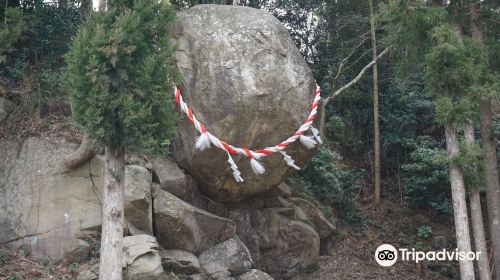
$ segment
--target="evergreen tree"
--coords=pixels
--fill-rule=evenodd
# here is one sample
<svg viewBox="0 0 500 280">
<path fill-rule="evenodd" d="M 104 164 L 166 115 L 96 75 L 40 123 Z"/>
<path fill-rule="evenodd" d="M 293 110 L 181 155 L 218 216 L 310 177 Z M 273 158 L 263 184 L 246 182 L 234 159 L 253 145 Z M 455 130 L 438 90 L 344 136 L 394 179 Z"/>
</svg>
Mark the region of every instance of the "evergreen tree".
<svg viewBox="0 0 500 280">
<path fill-rule="evenodd" d="M 175 122 L 170 96 L 172 88 L 178 76 L 172 58 L 173 48 L 169 42 L 167 26 L 174 16 L 173 12 L 165 1 L 138 0 L 133 3 L 113 2 L 106 12 L 98 12 L 93 15 L 90 21 L 82 26 L 71 44 L 70 50 L 66 56 L 68 67 L 66 78 L 67 87 L 70 92 L 74 118 L 88 136 L 94 146 L 105 150 L 105 176 L 101 249 L 100 279 L 121 279 L 123 223 L 123 208 L 124 192 L 123 188 L 125 151 L 144 153 L 166 151 Z"/>
</svg>

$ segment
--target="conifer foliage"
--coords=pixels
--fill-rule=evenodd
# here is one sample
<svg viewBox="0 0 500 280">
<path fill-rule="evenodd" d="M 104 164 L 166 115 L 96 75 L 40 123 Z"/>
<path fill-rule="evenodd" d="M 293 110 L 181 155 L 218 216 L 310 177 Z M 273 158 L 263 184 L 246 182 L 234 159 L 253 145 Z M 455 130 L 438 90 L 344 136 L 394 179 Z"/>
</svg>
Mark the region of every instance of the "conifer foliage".
<svg viewBox="0 0 500 280">
<path fill-rule="evenodd" d="M 147 0 L 138 0 L 130 7 L 120 3 L 110 7 L 108 11 L 95 13 L 89 21 L 81 27 L 73 41 L 66 57 L 68 68 L 66 79 L 68 89 L 71 94 L 71 101 L 74 118 L 98 147 L 121 148 L 138 152 L 152 152 L 164 150 L 168 144 L 168 139 L 173 130 L 175 122 L 171 98 L 171 91 L 178 76 L 172 58 L 173 48 L 168 39 L 168 23 L 174 19 L 174 13 L 166 3 Z"/>
</svg>

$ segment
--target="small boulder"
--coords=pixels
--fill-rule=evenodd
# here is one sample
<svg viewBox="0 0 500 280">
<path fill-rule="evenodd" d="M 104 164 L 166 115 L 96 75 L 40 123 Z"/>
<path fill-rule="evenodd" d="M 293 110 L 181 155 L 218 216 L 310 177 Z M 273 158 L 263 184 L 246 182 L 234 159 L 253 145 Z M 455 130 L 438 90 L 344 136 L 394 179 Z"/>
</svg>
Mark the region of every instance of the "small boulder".
<svg viewBox="0 0 500 280">
<path fill-rule="evenodd" d="M 253 261 L 249 251 L 245 244 L 236 236 L 208 249 L 199 255 L 200 264 L 204 268 L 206 272 L 212 276 L 235 276 L 244 273 L 253 267 Z"/>
<path fill-rule="evenodd" d="M 183 198 L 186 191 L 185 189 L 186 183 L 186 176 L 185 174 L 170 157 L 163 155 L 159 156 L 156 156 L 150 159 L 153 165 L 153 169 L 157 177 L 158 182 L 160 185 L 161 189 L 169 192 L 181 198 Z"/>
<path fill-rule="evenodd" d="M 185 275 L 200 274 L 200 265 L 199 261 L 197 257 L 191 253 L 185 251 L 179 250 L 165 250 L 160 252 L 161 257 L 164 270 L 168 272 L 172 272 L 176 274 L 187 274 Z"/>
<path fill-rule="evenodd" d="M 312 223 L 313 227 L 318 233 L 321 239 L 328 237 L 335 230 L 335 226 L 325 218 L 323 214 L 314 204 L 307 200 L 300 198 L 292 197 L 288 200 L 301 209 Z"/>
<path fill-rule="evenodd" d="M 127 227 L 131 235 L 144 234 L 153 234 L 152 227 L 152 210 L 151 187 L 151 173 L 146 168 L 135 165 L 128 165 L 125 169 L 125 179 L 124 183 L 125 195 L 125 201 L 124 210 Z"/>
<path fill-rule="evenodd" d="M 171 193 L 155 188 L 153 201 L 154 209 L 154 216 L 156 231 L 156 235 L 160 244 L 166 249 L 179 249 L 197 254 L 219 243 L 228 239 L 234 235 L 236 230 L 234 222 L 228 219 L 217 216 L 206 211 L 195 207 L 178 198 Z"/>
<path fill-rule="evenodd" d="M 159 252 L 159 247 L 156 239 L 152 236 L 141 234 L 143 235 L 128 236 L 123 238 L 124 264 L 124 278 L 132 280 L 148 280 L 157 279 L 164 275 L 161 259 Z"/>
<path fill-rule="evenodd" d="M 201 194 L 198 188 L 197 181 L 192 176 L 185 174 L 171 158 L 163 155 L 164 156 L 156 156 L 151 159 L 154 173 L 161 189 L 168 192 L 189 203 L 199 208 L 205 208 L 206 204 L 208 203 L 206 198 Z"/>
<path fill-rule="evenodd" d="M 249 271 L 236 277 L 236 280 L 275 280 L 270 275 L 262 271 L 254 269 L 253 269 Z"/>
</svg>

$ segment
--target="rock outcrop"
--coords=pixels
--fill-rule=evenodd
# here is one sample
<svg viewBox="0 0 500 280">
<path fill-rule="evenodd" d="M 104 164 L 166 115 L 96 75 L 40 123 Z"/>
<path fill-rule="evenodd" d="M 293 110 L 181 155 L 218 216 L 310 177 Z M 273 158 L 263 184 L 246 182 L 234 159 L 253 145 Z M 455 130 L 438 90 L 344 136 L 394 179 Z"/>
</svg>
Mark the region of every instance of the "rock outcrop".
<svg viewBox="0 0 500 280">
<path fill-rule="evenodd" d="M 193 149 L 197 134 L 187 118 L 183 118 L 172 144 L 172 157 L 128 155 L 125 177 L 125 232 L 124 247 L 125 253 L 124 274 L 127 279 L 161 279 L 172 273 L 190 275 L 185 279 L 274 279 L 289 278 L 315 263 L 319 256 L 320 238 L 330 238 L 334 227 L 312 203 L 293 197 L 290 188 L 282 181 L 293 171 L 278 153 L 261 159 L 267 171 L 262 175 L 253 175 L 247 157 L 233 156 L 245 181 L 236 183 L 224 152 L 215 148 L 199 151 Z M 199 118 L 213 134 L 236 146 L 258 149 L 277 144 L 292 135 L 307 118 L 313 98 L 314 82 L 311 72 L 285 29 L 277 19 L 264 11 L 246 7 L 201 5 L 179 13 L 172 27 L 172 36 L 178 47 L 175 56 L 186 83 L 182 88 L 184 97 Z M 30 138 L 21 142 L 6 140 L 0 142 L 0 244 L 24 251 L 36 259 L 45 259 L 51 262 L 84 260 L 97 245 L 101 222 L 101 197 L 103 181 L 103 163 L 98 155 L 73 170 L 67 169 L 62 162 L 63 157 L 78 148 L 72 144 L 55 144 L 40 139 Z M 301 168 L 306 165 L 316 151 L 295 143 L 287 146 L 287 152 Z M 313 125 L 322 130 L 323 117 L 320 111 Z M 81 280 L 97 277 L 95 268 L 82 276 Z M 0 120 L 4 114 L 3 106 L 0 110 Z"/>
<path fill-rule="evenodd" d="M 74 262 L 86 259 L 98 240 L 97 237 L 100 231 L 101 221 L 102 182 L 103 162 L 100 157 L 95 157 L 85 164 L 74 170 L 68 170 L 62 162 L 62 157 L 78 147 L 73 144 L 56 144 L 35 138 L 30 138 L 22 142 L 4 140 L 0 142 L 0 210 L 0 243 L 12 248 L 20 248 L 27 254 L 36 259 L 42 259 L 52 262 L 64 260 Z M 125 187 L 125 211 L 126 227 L 131 234 L 152 233 L 151 173 L 141 166 L 126 166 Z"/>
<path fill-rule="evenodd" d="M 237 146 L 258 149 L 277 144 L 292 135 L 306 119 L 313 101 L 314 81 L 311 72 L 287 31 L 277 19 L 265 11 L 246 7 L 215 5 L 198 5 L 179 14 L 172 28 L 173 39 L 178 47 L 175 55 L 177 64 L 185 79 L 184 98 L 192 108 L 199 120 L 207 126 L 208 130 L 227 142 Z M 286 175 L 292 171 L 279 154 L 269 156 L 261 160 L 267 171 L 262 175 L 256 175 L 251 171 L 248 158 L 234 157 L 245 180 L 242 184 L 236 182 L 227 163 L 227 155 L 221 150 L 213 148 L 201 152 L 194 149 L 195 140 L 198 135 L 187 118 L 183 118 L 173 143 L 173 156 L 177 163 L 197 179 L 203 191 L 217 201 L 237 201 L 252 195 L 265 192 L 281 183 Z M 304 166 L 316 151 L 303 147 L 299 142 L 289 146 L 288 152 L 296 161 L 299 166 Z M 321 129 L 321 111 L 314 125 Z"/>
<path fill-rule="evenodd" d="M 12 248 L 22 248 L 27 254 L 36 259 L 43 259 L 54 262 L 66 259 L 73 262 L 86 258 L 91 249 L 91 242 L 100 230 L 101 220 L 101 192 L 103 163 L 96 157 L 86 164 L 74 170 L 67 170 L 62 163 L 62 156 L 76 149 L 77 145 L 59 145 L 35 138 L 30 138 L 22 142 L 4 140 L 0 142 L 0 196 L 0 243 Z"/>
</svg>

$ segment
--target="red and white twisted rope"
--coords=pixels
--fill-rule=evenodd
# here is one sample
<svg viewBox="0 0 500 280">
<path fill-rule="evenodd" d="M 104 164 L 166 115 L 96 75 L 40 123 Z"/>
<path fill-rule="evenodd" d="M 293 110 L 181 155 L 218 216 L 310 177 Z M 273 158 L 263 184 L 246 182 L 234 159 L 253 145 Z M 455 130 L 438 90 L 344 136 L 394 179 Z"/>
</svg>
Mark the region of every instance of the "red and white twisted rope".
<svg viewBox="0 0 500 280">
<path fill-rule="evenodd" d="M 265 170 L 261 163 L 257 160 L 261 158 L 277 152 L 281 153 L 285 162 L 290 166 L 298 170 L 300 169 L 294 162 L 294 160 L 284 151 L 287 146 L 299 139 L 300 142 L 309 149 L 314 148 L 317 143 L 323 143 L 319 135 L 319 130 L 313 127 L 312 124 L 317 115 L 318 107 L 321 99 L 320 92 L 320 87 L 316 85 L 315 95 L 311 109 L 307 119 L 292 136 L 278 144 L 277 145 L 256 150 L 251 150 L 245 147 L 240 148 L 227 143 L 210 133 L 203 124 L 198 121 L 192 110 L 184 101 L 179 88 L 174 86 L 174 93 L 176 101 L 182 111 L 186 114 L 193 125 L 200 134 L 194 147 L 199 150 L 203 150 L 209 148 L 211 144 L 227 153 L 228 157 L 228 162 L 232 168 L 234 177 L 237 182 L 243 182 L 240 171 L 230 155 L 240 155 L 247 156 L 250 160 L 251 167 L 254 173 L 259 174 L 263 174 Z M 310 129 L 313 136 L 307 136 L 303 134 Z"/>
</svg>

